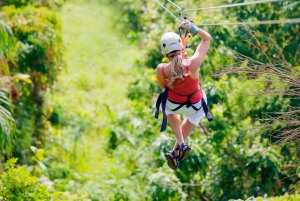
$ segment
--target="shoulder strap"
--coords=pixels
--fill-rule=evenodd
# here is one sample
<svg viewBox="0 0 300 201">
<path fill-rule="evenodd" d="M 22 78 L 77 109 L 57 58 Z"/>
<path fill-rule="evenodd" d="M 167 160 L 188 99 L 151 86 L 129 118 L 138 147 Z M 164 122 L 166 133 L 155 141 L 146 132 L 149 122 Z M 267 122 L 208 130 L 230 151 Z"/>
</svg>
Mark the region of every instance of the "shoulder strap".
<svg viewBox="0 0 300 201">
<path fill-rule="evenodd" d="M 182 65 L 185 67 L 185 71 L 188 72 L 189 72 L 189 64 L 188 66 L 189 61 L 187 59 L 183 59 L 182 61 Z"/>
<path fill-rule="evenodd" d="M 186 72 L 189 72 L 189 66 L 187 65 L 185 65 L 185 68 Z"/>
</svg>

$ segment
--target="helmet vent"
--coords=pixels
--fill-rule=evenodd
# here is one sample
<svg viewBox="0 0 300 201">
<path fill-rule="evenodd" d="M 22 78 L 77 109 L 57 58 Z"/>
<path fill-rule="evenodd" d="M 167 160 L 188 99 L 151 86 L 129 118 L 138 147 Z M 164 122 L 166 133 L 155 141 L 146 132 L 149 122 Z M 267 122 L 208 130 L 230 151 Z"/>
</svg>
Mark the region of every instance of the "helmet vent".
<svg viewBox="0 0 300 201">
<path fill-rule="evenodd" d="M 166 44 L 164 42 L 163 47 L 166 47 Z"/>
<path fill-rule="evenodd" d="M 178 39 L 179 42 L 182 42 L 180 41 L 182 40 Z"/>
</svg>

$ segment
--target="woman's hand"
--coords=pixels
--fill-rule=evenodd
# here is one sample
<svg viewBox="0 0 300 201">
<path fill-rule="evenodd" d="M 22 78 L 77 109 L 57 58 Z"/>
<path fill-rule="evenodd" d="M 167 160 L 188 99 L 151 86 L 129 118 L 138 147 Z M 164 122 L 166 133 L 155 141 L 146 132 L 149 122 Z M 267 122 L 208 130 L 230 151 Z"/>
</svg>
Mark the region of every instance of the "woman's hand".
<svg viewBox="0 0 300 201">
<path fill-rule="evenodd" d="M 188 19 L 184 19 L 181 23 L 179 27 L 179 29 L 184 29 L 186 30 L 192 34 L 192 36 L 195 36 L 198 32 L 199 28 L 194 25 L 193 22 L 192 22 Z"/>
<path fill-rule="evenodd" d="M 191 25 L 192 27 L 192 22 L 187 19 L 184 19 L 181 23 L 179 27 L 179 29 L 184 29 L 188 31 L 190 31 Z"/>
</svg>

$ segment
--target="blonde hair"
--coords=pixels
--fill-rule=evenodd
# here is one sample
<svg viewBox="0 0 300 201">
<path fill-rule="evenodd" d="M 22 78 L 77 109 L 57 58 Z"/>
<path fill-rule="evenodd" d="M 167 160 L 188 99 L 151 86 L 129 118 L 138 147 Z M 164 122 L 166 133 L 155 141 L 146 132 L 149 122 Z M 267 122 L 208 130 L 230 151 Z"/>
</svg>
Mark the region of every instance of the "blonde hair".
<svg viewBox="0 0 300 201">
<path fill-rule="evenodd" d="M 175 54 L 177 55 L 172 56 L 171 63 L 171 75 L 168 79 L 168 86 L 169 88 L 173 88 L 178 81 L 183 81 L 185 76 L 190 74 L 190 72 L 185 72 L 185 71 L 184 67 L 182 63 L 182 59 L 179 55 Z"/>
</svg>

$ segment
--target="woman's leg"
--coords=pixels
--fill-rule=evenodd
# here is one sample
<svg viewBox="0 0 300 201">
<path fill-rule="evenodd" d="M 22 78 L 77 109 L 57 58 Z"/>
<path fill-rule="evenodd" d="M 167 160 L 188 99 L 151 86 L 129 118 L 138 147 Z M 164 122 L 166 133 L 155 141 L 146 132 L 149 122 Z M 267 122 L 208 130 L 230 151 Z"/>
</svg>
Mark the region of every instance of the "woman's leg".
<svg viewBox="0 0 300 201">
<path fill-rule="evenodd" d="M 184 141 L 185 141 L 191 132 L 195 125 L 189 122 L 189 120 L 185 118 L 181 126 L 181 128 L 183 135 Z"/>
<path fill-rule="evenodd" d="M 166 116 L 168 117 L 167 118 L 169 123 L 170 124 L 174 134 L 175 134 L 176 140 L 176 142 L 178 142 L 182 144 L 184 141 L 183 135 L 181 129 L 181 121 L 179 115 L 175 114 L 170 114 Z M 167 157 L 169 167 L 173 169 L 177 169 L 175 168 L 170 166 L 171 162 L 169 162 L 170 157 L 169 157 L 170 155 L 172 160 L 173 158 L 173 163 L 177 168 L 178 164 L 178 160 L 176 156 L 170 152 L 169 151 L 166 155 L 166 159 Z M 179 154 L 175 152 L 177 152 L 174 148 L 173 151 L 177 154 L 175 155 Z"/>
<path fill-rule="evenodd" d="M 185 143 L 184 142 L 184 140 L 181 127 L 181 123 L 179 115 L 175 114 L 171 114 L 167 115 L 168 122 L 169 122 L 177 140 L 175 141 L 179 144 Z M 175 149 L 174 150 L 175 152 Z"/>
<path fill-rule="evenodd" d="M 183 140 L 185 141 L 191 132 L 195 125 L 189 122 L 190 121 L 185 118 L 181 126 L 181 131 L 183 135 Z M 175 149 L 183 143 L 178 143 L 178 141 L 176 141 L 174 146 L 173 149 L 174 150 L 176 154 L 178 154 L 178 150 Z"/>
</svg>

